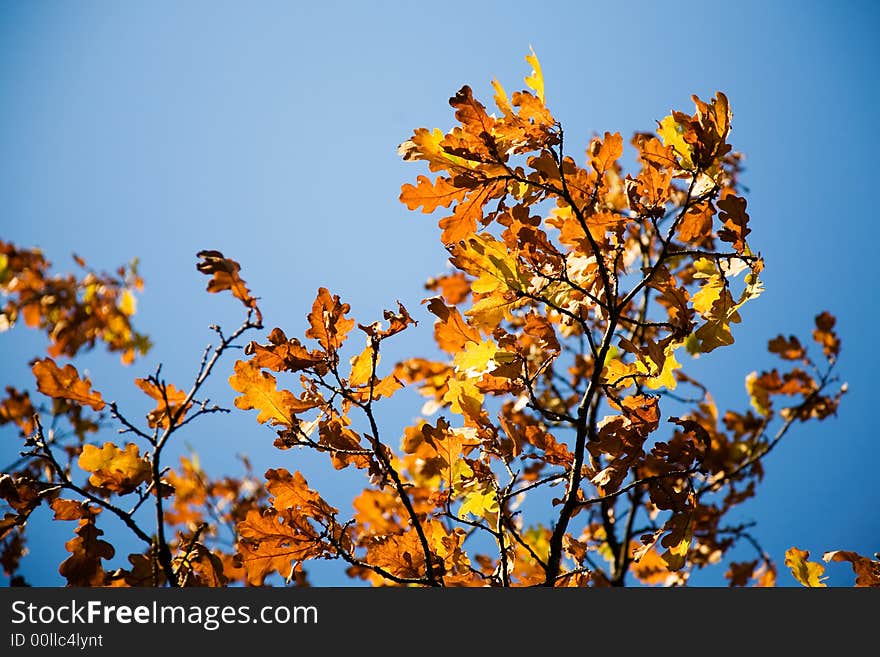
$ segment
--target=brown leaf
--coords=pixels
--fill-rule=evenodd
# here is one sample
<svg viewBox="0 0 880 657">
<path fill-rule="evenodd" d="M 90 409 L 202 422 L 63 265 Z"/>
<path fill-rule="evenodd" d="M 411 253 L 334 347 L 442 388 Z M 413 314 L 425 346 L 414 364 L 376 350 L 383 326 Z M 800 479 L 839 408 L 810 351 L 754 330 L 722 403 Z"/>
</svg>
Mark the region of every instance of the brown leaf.
<svg viewBox="0 0 880 657">
<path fill-rule="evenodd" d="M 826 552 L 823 556 L 823 560 L 827 562 L 833 561 L 838 562 L 849 561 L 856 576 L 855 587 L 869 587 L 876 588 L 880 587 L 880 561 L 871 559 L 854 552 L 837 550 L 837 551 Z"/>
<path fill-rule="evenodd" d="M 719 218 L 725 226 L 718 231 L 718 236 L 721 240 L 732 244 L 737 253 L 742 253 L 747 249 L 745 238 L 752 231 L 748 227 L 749 216 L 746 212 L 746 199 L 730 194 L 719 200 L 718 205 L 720 211 Z"/>
<path fill-rule="evenodd" d="M 441 293 L 444 300 L 447 304 L 454 306 L 464 301 L 470 293 L 470 284 L 466 276 L 463 272 L 456 272 L 429 279 L 425 285 L 426 289 Z"/>
<path fill-rule="evenodd" d="M 835 317 L 828 312 L 825 311 L 815 317 L 816 328 L 813 332 L 813 338 L 822 348 L 825 355 L 829 360 L 833 360 L 839 355 L 840 347 L 840 340 L 833 329 L 836 322 Z"/>
<path fill-rule="evenodd" d="M 227 585 L 228 581 L 224 574 L 224 566 L 221 558 L 211 552 L 206 546 L 197 542 L 184 554 L 179 555 L 174 563 L 180 584 L 187 587 L 223 587 Z"/>
<path fill-rule="evenodd" d="M 28 436 L 34 432 L 35 428 L 33 418 L 36 411 L 33 406 L 28 391 L 19 391 L 15 388 L 11 386 L 6 386 L 7 397 L 0 402 L 0 426 L 10 423 L 14 423 L 19 427 L 20 431 L 23 436 Z"/>
<path fill-rule="evenodd" d="M 749 562 L 731 562 L 725 575 L 729 582 L 729 587 L 742 587 L 747 586 L 749 581 L 752 577 L 758 563 L 757 559 Z"/>
<path fill-rule="evenodd" d="M 775 338 L 771 339 L 768 344 L 768 350 L 772 353 L 778 354 L 782 358 L 786 360 L 803 360 L 806 356 L 806 351 L 798 339 L 798 338 L 792 335 L 787 338 L 780 334 Z"/>
<path fill-rule="evenodd" d="M 318 366 L 326 361 L 326 354 L 316 350 L 310 351 L 295 338 L 288 339 L 282 329 L 275 327 L 268 336 L 268 344 L 261 345 L 254 341 L 246 347 L 245 353 L 252 356 L 252 361 L 260 367 L 278 372 L 296 372 Z"/>
<path fill-rule="evenodd" d="M 247 307 L 255 311 L 257 318 L 257 323 L 262 323 L 262 315 L 257 303 L 257 299 L 252 295 L 245 282 L 239 275 L 240 264 L 234 260 L 225 257 L 219 250 L 202 250 L 196 254 L 202 261 L 197 264 L 197 269 L 204 274 L 212 276 L 206 289 L 210 294 L 228 290 Z"/>
<path fill-rule="evenodd" d="M 59 573 L 66 578 L 69 586 L 100 586 L 104 584 L 105 578 L 105 573 L 102 566 L 102 560 L 112 559 L 115 553 L 113 546 L 99 537 L 105 533 L 94 525 L 94 517 L 81 520 L 75 537 L 66 543 L 65 548 L 72 554 L 59 566 Z"/>
<path fill-rule="evenodd" d="M 56 498 L 50 505 L 54 512 L 54 520 L 61 520 L 66 521 L 83 519 L 93 514 L 93 512 L 87 503 L 68 499 Z"/>
</svg>

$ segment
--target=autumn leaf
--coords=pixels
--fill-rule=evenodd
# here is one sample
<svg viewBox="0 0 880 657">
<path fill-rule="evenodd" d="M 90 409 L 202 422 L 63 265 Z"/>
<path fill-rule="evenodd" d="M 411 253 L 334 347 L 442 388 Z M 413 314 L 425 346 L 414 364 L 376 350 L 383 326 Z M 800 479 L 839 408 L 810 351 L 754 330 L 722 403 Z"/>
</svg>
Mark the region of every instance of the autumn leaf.
<svg viewBox="0 0 880 657">
<path fill-rule="evenodd" d="M 530 52 L 525 59 L 532 67 L 530 75 L 525 78 L 525 82 L 530 88 L 534 90 L 540 101 L 544 103 L 544 81 L 540 63 L 533 49 L 530 46 Z"/>
<path fill-rule="evenodd" d="M 66 521 L 86 518 L 93 514 L 92 510 L 87 503 L 69 499 L 57 498 L 49 505 L 55 513 L 53 519 Z"/>
<path fill-rule="evenodd" d="M 769 351 L 778 355 L 785 360 L 800 360 L 806 358 L 806 351 L 796 336 L 789 336 L 787 339 L 784 335 L 779 335 L 768 342 L 768 348 Z"/>
<path fill-rule="evenodd" d="M 295 510 L 300 511 L 306 515 L 324 520 L 328 519 L 337 512 L 324 501 L 317 492 L 309 488 L 306 480 L 301 473 L 297 471 L 292 474 L 283 468 L 267 470 L 265 474 L 267 491 L 273 496 L 272 504 L 274 508 L 280 512 Z"/>
<path fill-rule="evenodd" d="M 85 445 L 78 461 L 79 467 L 90 473 L 89 483 L 97 487 L 113 491 L 121 495 L 132 492 L 137 486 L 151 479 L 151 468 L 150 463 L 145 457 L 141 457 L 138 447 L 132 443 L 127 444 L 124 450 L 119 449 L 113 442 L 105 442 L 101 448 L 89 444 Z"/>
<path fill-rule="evenodd" d="M 746 212 L 746 199 L 733 195 L 728 195 L 718 201 L 718 206 L 721 211 L 719 218 L 725 227 L 718 231 L 718 236 L 721 240 L 732 244 L 734 249 L 738 253 L 744 253 L 747 249 L 745 238 L 752 231 L 748 226 L 749 216 Z"/>
<path fill-rule="evenodd" d="M 808 561 L 810 553 L 807 551 L 799 550 L 795 546 L 786 551 L 785 565 L 790 568 L 792 574 L 797 581 L 806 587 L 827 587 L 822 576 L 825 569 L 821 564 Z"/>
<path fill-rule="evenodd" d="M 838 550 L 827 552 L 823 556 L 824 562 L 849 562 L 856 576 L 855 586 L 876 588 L 880 587 L 880 560 L 874 560 L 851 551 L 845 551 Z"/>
<path fill-rule="evenodd" d="M 105 403 L 100 393 L 91 389 L 91 381 L 87 379 L 81 379 L 75 367 L 69 364 L 60 369 L 50 357 L 36 361 L 33 365 L 32 370 L 36 380 L 38 390 L 44 394 L 54 398 L 66 399 L 81 404 L 89 406 L 96 411 L 104 409 Z"/>
<path fill-rule="evenodd" d="M 657 133 L 663 141 L 663 145 L 673 148 L 677 155 L 682 168 L 691 170 L 694 166 L 692 159 L 693 155 L 692 148 L 686 138 L 687 128 L 677 121 L 675 115 L 671 115 L 664 118 L 659 124 Z"/>
<path fill-rule="evenodd" d="M 589 151 L 592 167 L 600 176 L 610 169 L 622 155 L 623 151 L 623 140 L 619 133 L 613 133 L 605 132 L 603 140 L 594 139 L 590 146 Z"/>
<path fill-rule="evenodd" d="M 303 346 L 297 338 L 288 339 L 283 330 L 276 327 L 269 334 L 267 344 L 260 344 L 255 341 L 251 342 L 245 349 L 245 354 L 251 356 L 251 360 L 260 367 L 278 372 L 297 372 L 305 369 L 317 367 L 319 370 L 326 360 L 326 354 L 316 350 L 310 350 Z"/>
<path fill-rule="evenodd" d="M 158 385 L 152 379 L 136 378 L 135 383 L 142 391 L 157 402 L 157 407 L 147 414 L 148 425 L 152 428 L 167 428 L 172 418 L 177 425 L 184 420 L 186 412 L 192 407 L 191 401 L 184 406 L 187 396 L 187 391 L 177 389 L 173 384 L 166 384 Z"/>
<path fill-rule="evenodd" d="M 461 498 L 462 502 L 458 511 L 459 517 L 465 518 L 469 515 L 488 521 L 492 527 L 497 523 L 497 519 L 500 508 L 496 491 L 490 482 L 483 482 L 479 485 L 465 488 Z"/>
<path fill-rule="evenodd" d="M 403 186 L 399 199 L 412 211 L 421 207 L 423 213 L 430 214 L 438 207 L 448 207 L 451 203 L 462 200 L 469 190 L 453 186 L 449 178 L 439 177 L 433 182 L 425 176 L 420 175 L 417 179 L 417 186 L 407 184 Z"/>
<path fill-rule="evenodd" d="M 262 324 L 262 315 L 257 303 L 257 299 L 252 295 L 245 282 L 239 275 L 240 264 L 234 260 L 225 257 L 219 250 L 201 250 L 196 256 L 202 260 L 197 265 L 197 270 L 204 274 L 212 276 L 207 287 L 207 292 L 214 293 L 228 290 L 248 308 L 253 310 L 256 314 L 258 324 Z"/>
<path fill-rule="evenodd" d="M 469 343 L 479 343 L 481 339 L 479 331 L 466 323 L 457 309 L 446 305 L 438 298 L 428 299 L 428 310 L 439 319 L 434 325 L 434 337 L 439 347 L 452 354 L 459 352 Z"/>
<path fill-rule="evenodd" d="M 191 545 L 173 561 L 180 586 L 185 587 L 222 587 L 227 585 L 228 580 L 224 573 L 224 568 L 222 560 L 203 544 L 196 542 Z"/>
<path fill-rule="evenodd" d="M 815 321 L 816 328 L 813 332 L 813 338 L 822 348 L 826 358 L 832 361 L 839 355 L 840 347 L 840 341 L 837 335 L 833 329 L 837 319 L 827 311 L 823 311 L 822 313 L 816 316 Z"/>
<path fill-rule="evenodd" d="M 419 536 L 415 530 L 410 530 L 404 534 L 370 538 L 366 543 L 366 557 L 368 562 L 386 570 L 395 576 L 401 578 L 418 579 L 425 576 L 425 556 Z"/>
<path fill-rule="evenodd" d="M 378 365 L 381 354 L 375 353 L 373 343 L 368 339 L 365 349 L 351 359 L 351 373 L 349 377 L 349 385 L 356 387 L 364 385 L 368 382 L 373 375 L 374 371 L 374 366 Z"/>
<path fill-rule="evenodd" d="M 25 391 L 20 391 L 11 386 L 5 386 L 6 397 L 0 401 L 0 426 L 10 423 L 17 425 L 22 435 L 27 436 L 33 433 L 35 428 L 33 420 L 36 411 L 31 401 L 29 393 Z"/>
<path fill-rule="evenodd" d="M 289 581 L 293 576 L 296 565 L 306 560 L 328 554 L 330 548 L 321 538 L 319 532 L 308 522 L 307 518 L 287 513 L 279 513 L 272 509 L 261 511 L 253 508 L 237 527 L 239 538 L 237 547 L 239 560 L 246 570 L 248 584 L 261 586 L 267 576 L 276 572 Z"/>
<path fill-rule="evenodd" d="M 322 528 L 333 525 L 332 515 L 337 511 L 325 503 L 316 492 L 310 489 L 304 477 L 298 471 L 292 474 L 284 469 L 271 469 L 266 472 L 267 490 L 274 496 L 271 508 L 262 510 L 252 509 L 238 526 L 240 540 L 238 546 L 238 558 L 246 570 L 248 582 L 255 585 L 261 585 L 268 574 L 276 572 L 286 579 L 291 579 L 298 564 L 305 560 L 330 555 L 333 549 L 324 536 Z"/>
<path fill-rule="evenodd" d="M 81 520 L 76 532 L 76 537 L 65 543 L 65 548 L 72 554 L 63 561 L 59 568 L 60 574 L 66 578 L 68 586 L 103 586 L 105 577 L 102 561 L 112 559 L 115 554 L 113 546 L 99 537 L 105 533 L 96 527 L 93 517 Z"/>
<path fill-rule="evenodd" d="M 290 391 L 277 388 L 275 376 L 263 371 L 253 360 L 236 362 L 234 367 L 235 373 L 229 377 L 230 387 L 242 394 L 234 399 L 235 407 L 245 410 L 259 410 L 257 421 L 262 424 L 268 422 L 276 426 L 293 427 L 293 416 L 315 407 L 321 403 L 321 399 L 312 399 L 307 397 L 297 398 Z"/>
<path fill-rule="evenodd" d="M 678 571 L 684 567 L 693 536 L 694 523 L 692 513 L 685 512 L 673 514 L 664 528 L 669 531 L 661 540 L 661 545 L 668 549 L 661 556 L 671 571 Z"/>
<path fill-rule="evenodd" d="M 398 308 L 397 312 L 386 309 L 383 313 L 383 319 L 389 323 L 388 329 L 382 328 L 381 322 L 375 322 L 367 326 L 360 324 L 357 326 L 370 337 L 381 341 L 386 339 L 403 331 L 412 325 L 416 325 L 419 323 L 412 318 L 406 308 L 398 300 L 397 304 Z"/>
<path fill-rule="evenodd" d="M 308 317 L 310 329 L 306 331 L 305 336 L 317 340 L 327 353 L 334 353 L 340 348 L 349 333 L 355 325 L 355 320 L 346 318 L 345 314 L 349 312 L 350 306 L 341 302 L 338 295 L 331 296 L 326 288 L 320 287 Z"/>
</svg>

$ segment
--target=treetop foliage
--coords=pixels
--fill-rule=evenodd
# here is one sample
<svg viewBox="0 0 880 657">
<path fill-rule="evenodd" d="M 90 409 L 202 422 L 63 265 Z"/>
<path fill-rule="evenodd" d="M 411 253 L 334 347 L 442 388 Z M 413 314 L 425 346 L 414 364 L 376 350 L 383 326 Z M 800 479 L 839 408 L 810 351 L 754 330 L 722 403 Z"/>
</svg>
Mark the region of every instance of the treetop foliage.
<svg viewBox="0 0 880 657">
<path fill-rule="evenodd" d="M 213 586 L 306 583 L 309 560 L 338 560 L 349 576 L 379 586 L 621 586 L 629 583 L 685 585 L 693 571 L 723 563 L 731 586 L 774 586 L 778 570 L 749 525 L 734 522 L 734 510 L 756 494 L 767 456 L 796 425 L 833 417 L 845 391 L 834 374 L 841 344 L 828 311 L 815 316 L 814 344 L 783 333 L 768 341 L 773 363 L 746 376 L 747 397 L 741 407 L 722 411 L 707 388 L 684 369 L 687 362 L 733 344 L 743 307 L 762 295 L 764 260 L 750 240 L 752 221 L 740 181 L 741 157 L 731 146 L 732 114 L 726 95 L 693 99 L 693 111 L 674 111 L 628 141 L 637 166 L 626 172 L 621 163 L 626 143 L 618 132 L 595 137 L 577 157 L 547 105 L 541 65 L 531 51 L 525 89 L 509 93 L 495 80 L 492 112 L 465 85 L 450 100 L 456 124 L 449 130 L 418 128 L 399 148 L 400 157 L 428 171 L 401 187 L 400 200 L 411 210 L 434 215 L 452 269 L 427 281 L 428 296 L 418 314 L 398 303 L 378 320 L 353 318 L 348 303 L 320 287 L 301 334 L 275 326 L 265 334 L 263 314 L 236 261 L 213 249 L 198 252 L 197 270 L 209 278 L 208 293 L 229 293 L 242 304 L 243 322 L 229 332 L 215 326 L 216 344 L 204 352 L 194 381 L 169 383 L 159 368 L 134 383 L 156 406 L 143 418 L 134 418 L 67 361 L 100 344 L 130 364 L 152 346 L 131 324 L 141 283 L 135 262 L 112 275 L 96 273 L 77 257 L 83 275 L 52 276 L 42 252 L 0 242 L 0 286 L 7 300 L 0 319 L 5 330 L 21 319 L 49 336 L 48 355 L 31 361 L 37 395 L 9 386 L 0 405 L 0 423 L 13 425 L 21 436 L 21 456 L 0 475 L 2 567 L 13 578 L 26 551 L 26 526 L 33 511 L 45 503 L 58 521 L 75 523 L 59 573 L 74 586 Z M 218 477 L 203 471 L 195 454 L 173 465 L 162 460 L 166 446 L 203 414 L 232 412 L 203 398 L 203 385 L 211 375 L 228 377 L 236 410 L 251 414 L 273 440 L 283 466 L 255 474 L 245 459 L 240 477 Z M 325 453 L 330 468 L 362 470 L 364 487 L 347 508 L 335 508 L 295 467 L 300 448 Z M 419 316 L 431 317 L 439 357 L 383 362 L 386 341 L 416 326 Z M 376 408 L 406 387 L 424 397 L 419 420 L 401 430 L 378 425 Z M 859 586 L 880 586 L 880 562 L 845 550 L 825 553 L 825 562 L 849 561 Z M 122 567 L 108 567 L 116 552 L 103 520 L 109 514 L 143 543 Z M 824 567 L 793 547 L 784 562 L 805 586 L 823 586 Z M 729 552 L 742 543 L 755 552 L 752 560 L 732 561 Z M 236 344 L 245 348 L 231 364 L 224 357 Z"/>
</svg>

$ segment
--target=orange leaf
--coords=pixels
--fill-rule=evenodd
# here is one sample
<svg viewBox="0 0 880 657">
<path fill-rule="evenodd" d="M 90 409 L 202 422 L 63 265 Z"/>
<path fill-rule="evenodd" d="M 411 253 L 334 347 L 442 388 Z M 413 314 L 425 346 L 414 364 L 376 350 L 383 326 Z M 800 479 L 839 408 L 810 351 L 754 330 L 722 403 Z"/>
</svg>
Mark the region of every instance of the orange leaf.
<svg viewBox="0 0 880 657">
<path fill-rule="evenodd" d="M 456 353 L 462 350 L 468 342 L 481 343 L 480 332 L 466 323 L 456 308 L 447 306 L 438 298 L 433 298 L 428 301 L 428 310 L 440 319 L 434 326 L 434 337 L 439 347 L 450 353 Z"/>
<path fill-rule="evenodd" d="M 225 257 L 219 250 L 203 250 L 197 253 L 197 257 L 203 260 L 197 264 L 197 270 L 212 277 L 207 286 L 207 291 L 213 293 L 228 290 L 248 308 L 253 309 L 256 313 L 258 323 L 262 323 L 262 316 L 257 304 L 256 298 L 252 296 L 244 280 L 239 276 L 240 264 L 234 260 Z"/>
<path fill-rule="evenodd" d="M 32 370 L 36 378 L 38 391 L 51 397 L 65 399 L 81 404 L 90 406 L 96 411 L 103 410 L 105 403 L 100 393 L 91 389 L 91 381 L 87 379 L 81 379 L 75 367 L 69 363 L 61 370 L 51 358 L 45 358 L 34 363 Z"/>
<path fill-rule="evenodd" d="M 349 333 L 355 325 L 354 319 L 346 319 L 344 315 L 350 311 L 350 305 L 341 302 L 338 295 L 331 296 L 327 288 L 321 287 L 318 292 L 311 311 L 308 316 L 311 329 L 306 331 L 305 336 L 317 340 L 327 352 L 334 352 L 340 348 Z"/>
<path fill-rule="evenodd" d="M 175 423 L 179 424 L 184 418 L 186 412 L 191 408 L 192 404 L 187 404 L 186 408 L 181 410 L 187 395 L 186 391 L 177 389 L 173 384 L 166 384 L 164 391 L 149 379 L 137 378 L 134 383 L 145 393 L 158 402 L 157 407 L 148 413 L 147 418 L 150 428 L 168 428 L 170 417 L 175 417 Z"/>
<path fill-rule="evenodd" d="M 253 361 L 237 361 L 234 366 L 235 372 L 229 379 L 230 386 L 242 395 L 234 399 L 235 406 L 243 410 L 259 410 L 257 421 L 262 424 L 268 421 L 273 425 L 293 426 L 293 415 L 306 411 L 317 406 L 321 400 L 299 399 L 287 390 L 277 388 L 275 377 L 265 372 Z"/>
<path fill-rule="evenodd" d="M 620 158 L 623 152 L 623 142 L 620 133 L 613 133 L 605 132 L 603 140 L 596 138 L 591 142 L 589 149 L 589 154 L 591 158 L 591 164 L 595 170 L 600 176 L 613 167 L 614 163 Z"/>
<path fill-rule="evenodd" d="M 295 372 L 310 368 L 319 364 L 326 360 L 326 355 L 319 351 L 310 351 L 295 338 L 289 339 L 280 328 L 274 328 L 268 337 L 269 343 L 264 346 L 252 341 L 246 348 L 245 353 L 253 356 L 252 360 L 262 368 L 270 369 L 277 372 L 287 371 Z"/>
<path fill-rule="evenodd" d="M 414 210 L 422 206 L 422 212 L 428 214 L 432 212 L 438 207 L 448 207 L 451 203 L 462 200 L 469 190 L 465 188 L 459 188 L 452 184 L 449 178 L 440 176 L 433 182 L 427 177 L 420 174 L 417 178 L 417 185 L 403 184 L 399 200 L 406 204 L 409 210 Z"/>
<path fill-rule="evenodd" d="M 318 492 L 309 488 L 306 480 L 298 470 L 292 474 L 284 468 L 266 470 L 265 474 L 267 491 L 275 498 L 271 501 L 274 508 L 280 512 L 295 510 L 302 514 L 321 519 L 326 520 L 336 513 L 336 509 L 328 505 L 320 496 Z"/>
</svg>

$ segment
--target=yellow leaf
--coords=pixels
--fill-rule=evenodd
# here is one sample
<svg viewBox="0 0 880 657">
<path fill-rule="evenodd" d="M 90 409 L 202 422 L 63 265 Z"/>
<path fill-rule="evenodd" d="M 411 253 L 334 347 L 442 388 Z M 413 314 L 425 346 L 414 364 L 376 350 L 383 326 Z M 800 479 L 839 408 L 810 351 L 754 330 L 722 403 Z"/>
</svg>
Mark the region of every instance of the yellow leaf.
<svg viewBox="0 0 880 657">
<path fill-rule="evenodd" d="M 472 342 L 466 343 L 465 348 L 456 354 L 454 360 L 456 371 L 469 377 L 478 376 L 489 369 L 489 364 L 493 359 L 497 351 L 497 344 L 490 338 L 483 342 L 476 343 Z"/>
<path fill-rule="evenodd" d="M 135 314 L 137 305 L 137 301 L 133 294 L 130 290 L 126 289 L 122 291 L 118 305 L 120 312 L 127 316 Z"/>
<path fill-rule="evenodd" d="M 679 342 L 669 344 L 664 348 L 662 368 L 654 359 L 659 360 L 659 356 L 654 358 L 646 355 L 632 363 L 625 363 L 618 358 L 607 358 L 603 372 L 603 381 L 621 388 L 626 388 L 638 382 L 653 390 L 664 387 L 673 391 L 677 386 L 677 382 L 674 376 L 674 370 L 681 368 L 681 364 L 675 358 L 675 351 L 685 343 Z"/>
<path fill-rule="evenodd" d="M 130 443 L 126 445 L 125 450 L 120 450 L 113 442 L 107 442 L 101 448 L 88 444 L 84 446 L 78 461 L 79 467 L 86 471 L 90 472 L 89 483 L 94 486 L 107 489 L 120 494 L 125 494 L 131 492 L 139 485 L 150 479 L 151 475 L 150 462 L 140 456 L 137 445 Z"/>
<path fill-rule="evenodd" d="M 487 333 L 491 333 L 505 318 L 510 319 L 512 309 L 525 303 L 525 298 L 518 298 L 510 292 L 505 293 L 495 293 L 486 296 L 474 303 L 473 307 L 465 312 L 466 316 L 470 318 L 473 324 Z"/>
<path fill-rule="evenodd" d="M 692 300 L 694 309 L 706 318 L 710 315 L 713 306 L 718 300 L 725 288 L 725 283 L 723 278 L 716 274 L 711 276 L 693 296 Z"/>
<path fill-rule="evenodd" d="M 674 370 L 681 368 L 681 364 L 675 359 L 674 351 L 683 343 L 674 343 L 666 346 L 664 363 L 659 373 L 645 380 L 645 385 L 650 389 L 655 390 L 664 387 L 669 390 L 673 390 L 677 387 L 677 382 L 673 374 Z"/>
<path fill-rule="evenodd" d="M 454 265 L 478 279 L 471 284 L 472 291 L 478 294 L 486 294 L 501 290 L 525 290 L 528 286 L 528 279 L 519 270 L 516 259 L 503 242 L 499 242 L 489 234 L 484 233 L 473 236 L 457 245 L 452 249 L 453 258 L 451 260 Z"/>
<path fill-rule="evenodd" d="M 497 521 L 497 515 L 500 509 L 496 492 L 487 481 L 483 486 L 471 489 L 463 495 L 461 504 L 458 514 L 460 518 L 466 518 L 468 514 L 487 520 L 490 524 L 494 525 Z"/>
<path fill-rule="evenodd" d="M 693 535 L 694 524 L 692 513 L 676 513 L 668 520 L 664 529 L 671 531 L 661 539 L 661 545 L 667 548 L 662 557 L 670 571 L 678 571 L 684 566 Z"/>
<path fill-rule="evenodd" d="M 493 79 L 492 84 L 495 94 L 494 98 L 497 106 L 505 115 L 510 115 L 512 112 L 509 99 L 506 92 L 503 87 L 497 79 Z M 0 271 L 2 271 L 1 267 Z"/>
<path fill-rule="evenodd" d="M 753 371 L 745 378 L 745 386 L 750 398 L 750 403 L 760 415 L 765 416 L 770 412 L 770 405 L 769 394 L 766 388 L 758 384 L 759 377 L 757 371 Z"/>
<path fill-rule="evenodd" d="M 535 91 L 538 98 L 544 103 L 544 81 L 541 66 L 534 49 L 530 45 L 530 54 L 525 57 L 526 61 L 531 65 L 533 69 L 530 74 L 525 79 L 526 84 Z"/>
<path fill-rule="evenodd" d="M 373 349 L 370 341 L 368 338 L 366 348 L 359 354 L 353 357 L 350 361 L 352 368 L 351 374 L 349 378 L 349 384 L 354 387 L 364 385 L 368 382 L 373 372 Z M 381 354 L 376 354 L 376 365 L 378 365 Z"/>
<path fill-rule="evenodd" d="M 810 555 L 809 551 L 799 550 L 795 546 L 786 551 L 785 565 L 789 567 L 795 579 L 805 587 L 826 587 L 822 576 L 825 570 L 824 566 L 818 563 L 806 561 Z"/>
<path fill-rule="evenodd" d="M 680 158 L 680 162 L 683 168 L 690 169 L 694 167 L 692 159 L 693 152 L 691 147 L 684 138 L 684 129 L 675 119 L 671 114 L 662 120 L 657 131 L 665 146 L 670 146 L 675 149 Z"/>
<path fill-rule="evenodd" d="M 449 389 L 445 394 L 443 400 L 451 405 L 451 411 L 458 414 L 467 415 L 478 416 L 481 408 L 484 396 L 478 389 L 474 381 L 469 379 L 464 381 L 456 379 L 450 379 L 448 382 Z"/>
</svg>

